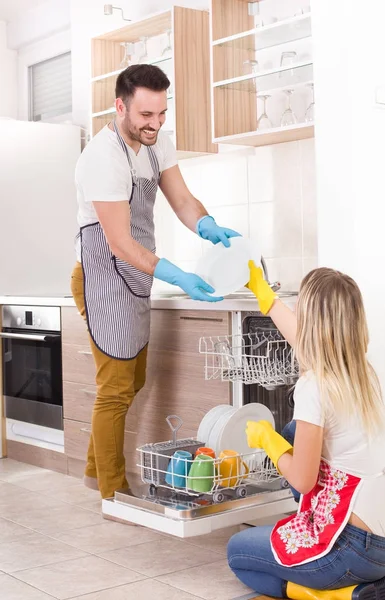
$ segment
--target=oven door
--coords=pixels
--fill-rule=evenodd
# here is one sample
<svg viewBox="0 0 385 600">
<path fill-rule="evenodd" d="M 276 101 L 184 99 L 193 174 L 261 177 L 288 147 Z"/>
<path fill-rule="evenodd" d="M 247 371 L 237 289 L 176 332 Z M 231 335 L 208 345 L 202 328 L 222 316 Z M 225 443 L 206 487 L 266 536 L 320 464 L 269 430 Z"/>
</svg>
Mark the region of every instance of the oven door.
<svg viewBox="0 0 385 600">
<path fill-rule="evenodd" d="M 63 429 L 63 406 L 61 351 L 61 333 L 5 328 L 0 333 L 2 340 L 3 370 L 3 391 L 5 399 L 5 417 L 20 421 L 57 429 Z"/>
</svg>

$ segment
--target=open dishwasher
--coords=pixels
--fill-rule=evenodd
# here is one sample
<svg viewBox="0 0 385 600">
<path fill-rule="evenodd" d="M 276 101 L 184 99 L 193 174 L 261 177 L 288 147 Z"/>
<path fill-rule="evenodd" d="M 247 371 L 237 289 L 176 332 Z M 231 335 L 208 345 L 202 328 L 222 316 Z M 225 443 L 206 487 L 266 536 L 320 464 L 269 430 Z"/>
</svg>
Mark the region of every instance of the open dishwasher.
<svg viewBox="0 0 385 600">
<path fill-rule="evenodd" d="M 183 451 L 192 457 L 188 462 L 193 463 L 195 453 L 199 447 L 205 446 L 207 441 L 193 438 L 177 439 L 177 432 L 182 424 L 175 415 L 167 418 L 172 431 L 172 440 L 153 444 L 149 443 L 138 448 L 140 474 L 142 484 L 137 489 L 116 491 L 114 498 L 103 500 L 102 507 L 103 516 L 108 519 L 134 523 L 183 538 L 206 534 L 219 529 L 244 523 L 254 523 L 295 511 L 297 507 L 288 484 L 280 475 L 262 450 L 252 450 L 239 456 L 245 467 L 242 472 L 236 472 L 226 479 L 221 474 L 223 458 L 214 457 L 212 474 L 197 478 L 206 484 L 203 491 L 196 491 L 187 471 L 184 480 L 176 482 L 169 474 L 172 457 L 176 451 Z M 209 379 L 219 379 L 232 382 L 234 405 L 239 401 L 239 394 L 244 385 L 256 385 L 270 394 L 278 388 L 292 386 L 298 376 L 298 367 L 291 348 L 267 319 L 261 316 L 246 333 L 242 327 L 241 313 L 233 314 L 232 335 L 228 336 L 200 338 L 199 350 L 204 358 L 204 378 Z"/>
</svg>

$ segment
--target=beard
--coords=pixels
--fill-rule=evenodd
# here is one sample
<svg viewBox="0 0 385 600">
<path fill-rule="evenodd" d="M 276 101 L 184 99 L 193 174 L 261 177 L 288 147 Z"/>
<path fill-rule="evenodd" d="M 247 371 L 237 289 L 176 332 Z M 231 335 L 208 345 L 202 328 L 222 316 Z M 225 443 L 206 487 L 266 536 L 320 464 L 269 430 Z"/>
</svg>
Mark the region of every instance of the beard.
<svg viewBox="0 0 385 600">
<path fill-rule="evenodd" d="M 150 146 L 154 145 L 157 141 L 159 130 L 154 130 L 150 125 L 140 128 L 136 127 L 132 122 L 127 114 L 126 116 L 121 124 L 121 127 L 124 134 L 132 140 L 140 143 L 146 146 Z"/>
</svg>

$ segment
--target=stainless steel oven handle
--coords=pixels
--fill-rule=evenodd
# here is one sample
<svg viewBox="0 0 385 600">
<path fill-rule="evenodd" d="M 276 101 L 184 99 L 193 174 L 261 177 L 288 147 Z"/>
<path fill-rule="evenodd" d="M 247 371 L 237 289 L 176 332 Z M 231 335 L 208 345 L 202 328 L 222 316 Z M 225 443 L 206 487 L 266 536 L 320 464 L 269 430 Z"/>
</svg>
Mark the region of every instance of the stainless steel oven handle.
<svg viewBox="0 0 385 600">
<path fill-rule="evenodd" d="M 0 332 L 0 338 L 13 339 L 27 340 L 36 341 L 40 341 L 44 342 L 53 340 L 60 339 L 60 335 L 53 335 L 51 334 L 45 335 L 23 334 Z"/>
</svg>

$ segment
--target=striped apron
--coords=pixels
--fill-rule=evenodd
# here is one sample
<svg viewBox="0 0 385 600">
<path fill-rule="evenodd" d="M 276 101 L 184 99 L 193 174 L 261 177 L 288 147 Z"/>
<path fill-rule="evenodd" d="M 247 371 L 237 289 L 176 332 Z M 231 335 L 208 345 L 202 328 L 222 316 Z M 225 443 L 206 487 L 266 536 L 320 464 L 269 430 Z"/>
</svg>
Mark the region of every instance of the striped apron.
<svg viewBox="0 0 385 600">
<path fill-rule="evenodd" d="M 90 334 L 96 346 L 105 354 L 112 358 L 125 360 L 135 358 L 148 343 L 150 334 L 150 296 L 153 278 L 112 254 L 100 223 L 98 222 L 80 228 L 81 252 L 81 259 L 84 277 L 84 292 L 87 323 Z M 155 254 L 154 218 L 153 210 L 160 177 L 158 160 L 154 151 L 150 146 L 146 147 L 153 172 L 152 180 L 137 177 L 127 147 L 114 121 L 114 128 L 119 142 L 126 155 L 132 178 L 132 192 L 130 200 L 131 222 L 131 234 L 133 239 Z"/>
</svg>

